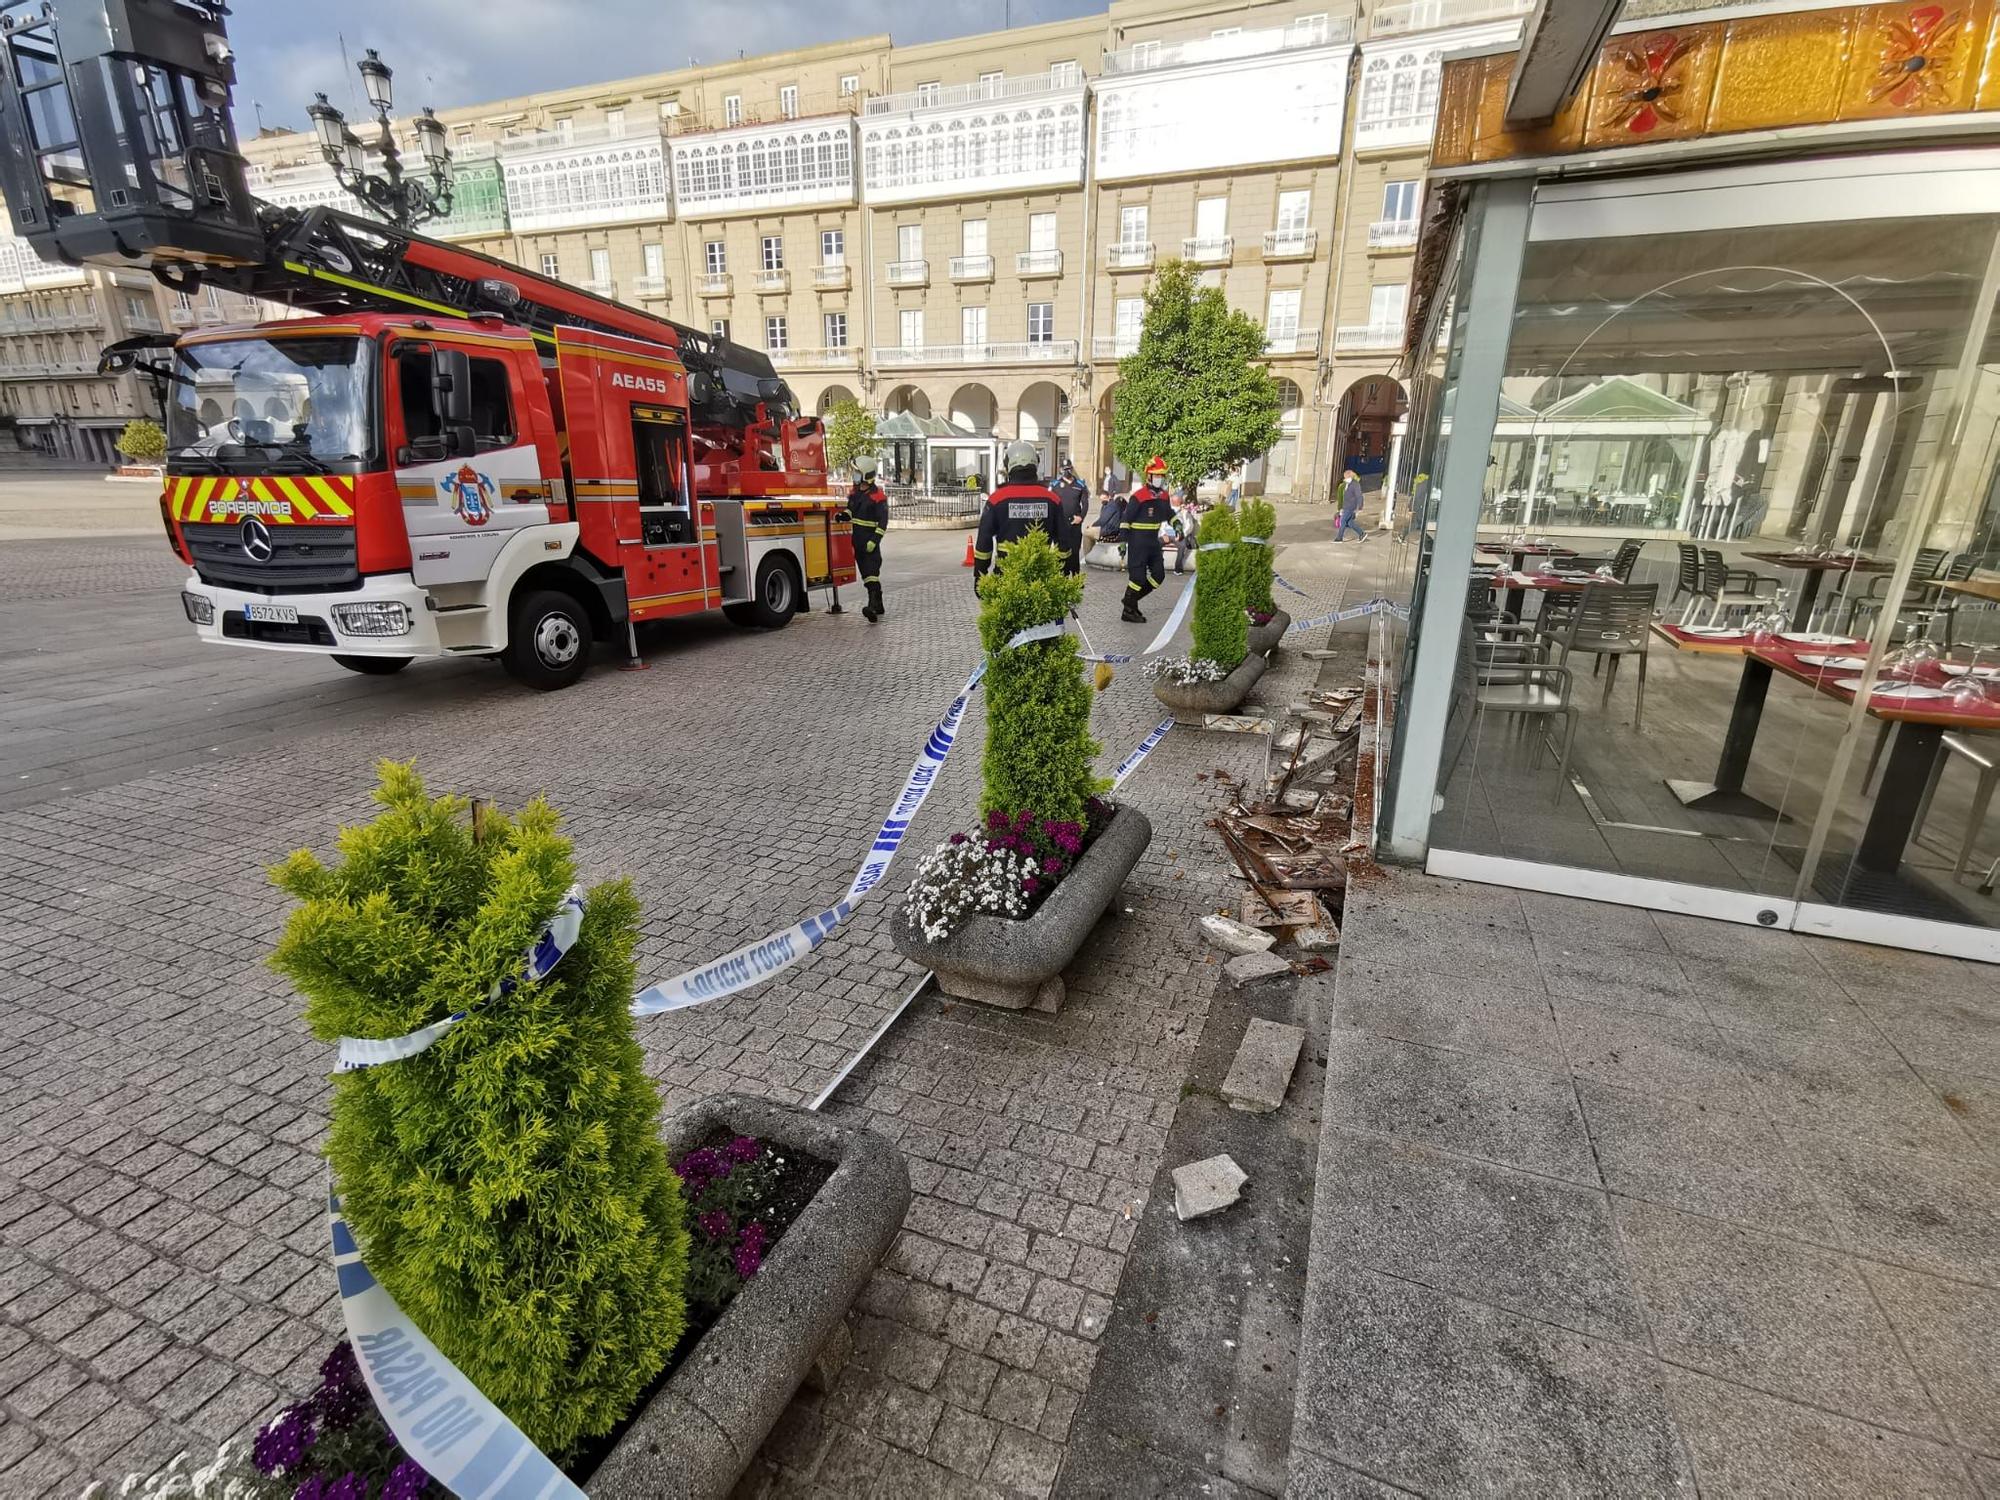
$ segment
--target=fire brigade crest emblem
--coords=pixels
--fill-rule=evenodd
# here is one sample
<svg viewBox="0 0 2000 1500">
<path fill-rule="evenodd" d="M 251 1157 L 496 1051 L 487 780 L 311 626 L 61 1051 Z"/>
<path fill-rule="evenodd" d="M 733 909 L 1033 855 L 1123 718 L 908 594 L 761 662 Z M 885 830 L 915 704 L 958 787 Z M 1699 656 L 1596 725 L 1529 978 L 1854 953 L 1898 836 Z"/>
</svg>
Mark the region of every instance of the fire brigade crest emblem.
<svg viewBox="0 0 2000 1500">
<path fill-rule="evenodd" d="M 439 480 L 438 485 L 452 509 L 467 525 L 477 527 L 485 525 L 492 517 L 497 488 L 490 476 L 475 471 L 469 465 L 463 466 L 455 473 Z"/>
</svg>

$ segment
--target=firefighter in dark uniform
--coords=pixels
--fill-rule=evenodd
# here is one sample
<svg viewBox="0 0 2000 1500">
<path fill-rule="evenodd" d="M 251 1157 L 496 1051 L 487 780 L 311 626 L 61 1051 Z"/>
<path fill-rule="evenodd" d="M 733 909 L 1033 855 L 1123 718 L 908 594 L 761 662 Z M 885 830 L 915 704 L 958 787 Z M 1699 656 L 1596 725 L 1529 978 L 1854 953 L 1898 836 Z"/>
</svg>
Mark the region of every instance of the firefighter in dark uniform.
<svg viewBox="0 0 2000 1500">
<path fill-rule="evenodd" d="M 1072 460 L 1065 458 L 1061 463 L 1059 476 L 1051 488 L 1061 505 L 1070 535 L 1070 545 L 1065 554 L 1064 572 L 1073 576 L 1080 573 L 1085 521 L 1088 513 L 1090 496 L 1089 489 L 1076 474 Z"/>
<path fill-rule="evenodd" d="M 982 507 L 973 551 L 975 588 L 1011 545 L 1037 526 L 1046 532 L 1058 550 L 1070 555 L 1076 546 L 1061 502 L 1038 477 L 1038 451 L 1033 443 L 1019 440 L 1009 445 L 1005 453 L 1006 481 L 994 489 Z"/>
<path fill-rule="evenodd" d="M 1173 518 L 1173 504 L 1167 481 L 1167 467 L 1162 457 L 1154 456 L 1145 467 L 1145 483 L 1130 499 L 1120 527 L 1126 542 L 1128 580 L 1121 621 L 1146 623 L 1137 606 L 1164 581 L 1165 568 L 1160 528 Z"/>
<path fill-rule="evenodd" d="M 880 578 L 882 540 L 888 526 L 889 508 L 887 497 L 875 480 L 879 462 L 874 456 L 861 456 L 854 464 L 854 479 L 846 498 L 846 505 L 851 519 L 857 572 L 866 589 L 867 602 L 862 611 L 864 618 L 872 625 L 885 614 Z"/>
</svg>

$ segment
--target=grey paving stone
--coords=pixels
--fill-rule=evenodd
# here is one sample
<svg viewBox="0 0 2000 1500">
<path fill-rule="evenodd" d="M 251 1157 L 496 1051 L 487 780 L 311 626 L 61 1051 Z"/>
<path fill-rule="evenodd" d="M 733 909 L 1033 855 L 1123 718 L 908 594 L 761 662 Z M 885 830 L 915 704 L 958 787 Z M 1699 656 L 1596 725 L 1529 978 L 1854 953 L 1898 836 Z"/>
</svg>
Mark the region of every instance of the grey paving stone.
<svg viewBox="0 0 2000 1500">
<path fill-rule="evenodd" d="M 1543 982 L 1552 998 L 1660 1015 L 1700 1024 L 1708 1019 L 1692 983 L 1671 953 L 1614 946 L 1556 947 L 1538 935 L 1537 944 Z M 1569 940 L 1586 943 L 1588 939 L 1573 938 Z"/>
<path fill-rule="evenodd" d="M 1611 1191 L 1710 1217 L 1829 1244 L 1838 1243 L 1813 1188 L 1774 1127 L 1762 1120 L 1580 1081 L 1577 1089 L 1605 1183 Z"/>
<path fill-rule="evenodd" d="M 1640 1341 L 1644 1326 L 1617 1253 L 1608 1204 L 1602 1192 L 1454 1157 L 1418 1145 L 1363 1134 L 1329 1124 L 1324 1135 L 1315 1204 L 1314 1254 L 1408 1278 L 1592 1335 Z"/>
<path fill-rule="evenodd" d="M 1414 1492 L 1394 1487 L 1332 1460 L 1302 1451 L 1294 1451 L 1290 1459 L 1290 1472 L 1285 1494 L 1287 1500 L 1388 1500 Z"/>
<path fill-rule="evenodd" d="M 1360 1130 L 1384 1134 L 1595 1187 L 1600 1180 L 1571 1079 L 1566 1074 L 1497 1058 L 1427 1047 L 1352 1031 L 1336 1033 L 1327 1045 L 1326 1117 Z"/>
<path fill-rule="evenodd" d="M 1270 1113 L 1282 1106 L 1306 1036 L 1304 1029 L 1258 1017 L 1251 1019 L 1220 1090 L 1232 1108 L 1249 1113 Z"/>
<path fill-rule="evenodd" d="M 1571 1068 L 1581 1078 L 1695 1105 L 1741 1113 L 1753 1110 L 1757 1105 L 1748 1078 L 1735 1059 L 1735 1048 L 1708 1022 L 1693 1023 L 1665 1017 L 1559 1000 L 1552 1003 Z"/>
<path fill-rule="evenodd" d="M 1785 1133 L 1789 1145 L 1818 1188 L 1837 1231 L 1856 1254 L 1995 1287 L 2000 1285 L 2000 1165 L 1966 1157 L 1940 1157 L 1792 1130 Z"/>
<path fill-rule="evenodd" d="M 1866 1262 L 1859 1267 L 1902 1337 L 1911 1359 L 1960 1442 L 2000 1457 L 2000 1363 L 1994 1355 L 2000 1348 L 2000 1292 L 1897 1268 Z"/>
<path fill-rule="evenodd" d="M 1807 940 L 1792 933 L 1665 912 L 1655 912 L 1654 921 L 1673 952 L 1697 962 L 1689 967 L 1698 976 L 1702 961 L 1752 964 L 1764 969 L 1784 969 L 1817 977 L 1824 972 Z"/>
<path fill-rule="evenodd" d="M 1975 1154 L 1980 1149 L 1939 1097 L 1892 1047 L 1826 1040 L 1802 1033 L 1728 1033 L 1733 1053 L 1754 1084 L 1760 1109 L 1779 1123 L 1828 1134 L 1945 1154 Z"/>
<path fill-rule="evenodd" d="M 1538 951 L 1546 955 L 1582 956 L 1612 950 L 1668 955 L 1671 951 L 1650 911 L 1640 908 L 1577 899 L 1538 892 L 1520 892 L 1519 902 Z"/>
<path fill-rule="evenodd" d="M 1682 1435 L 1693 1452 L 1704 1495 L 1893 1496 L 1959 1497 L 1975 1495 L 1959 1456 L 1947 1447 L 1842 1417 L 1688 1371 L 1669 1369 L 1666 1373 L 1669 1393 Z"/>
<path fill-rule="evenodd" d="M 1399 963 L 1431 973 L 1462 977 L 1480 977 L 1534 964 L 1536 957 L 1533 943 L 1516 910 L 1504 917 L 1440 914 L 1400 905 L 1384 907 L 1362 922 L 1346 919 L 1343 935 L 1343 955 L 1351 958 Z"/>
<path fill-rule="evenodd" d="M 1918 1380 L 1897 1346 L 1893 1331 L 1854 1268 L 1837 1253 L 1620 1198 L 1616 1203 L 1619 1229 L 1662 1358 L 1882 1425 L 1935 1434 L 1941 1426 Z"/>
<path fill-rule="evenodd" d="M 1271 953 L 1258 951 L 1244 954 L 1230 959 L 1224 967 L 1225 980 L 1233 987 L 1244 988 L 1290 978 L 1293 972 L 1288 961 Z"/>
<path fill-rule="evenodd" d="M 1863 1009 L 1824 972 L 1806 973 L 1751 964 L 1720 963 L 1696 969 L 1693 982 L 1710 1020 L 1723 1028 L 1758 1031 L 1794 1031 L 1879 1045 L 1881 1033 Z"/>
<path fill-rule="evenodd" d="M 1309 1302 L 1299 1370 L 1299 1410 L 1314 1415 L 1295 1426 L 1295 1449 L 1364 1470 L 1405 1489 L 1426 1494 L 1693 1495 L 1693 1474 L 1674 1432 L 1654 1360 L 1640 1348 L 1590 1339 L 1400 1279 L 1344 1266 L 1328 1270 Z"/>
<path fill-rule="evenodd" d="M 1474 977 L 1454 977 L 1434 974 L 1391 961 L 1376 962 L 1358 958 L 1351 952 L 1343 952 L 1335 994 L 1333 1022 L 1336 1028 L 1358 1028 L 1398 1039 L 1470 1051 L 1491 1051 L 1534 1063 L 1561 1065 L 1562 1047 L 1538 971 L 1533 967 Z"/>
<path fill-rule="evenodd" d="M 1964 1131 L 1986 1147 L 1989 1157 L 2000 1159 L 2000 1079 L 1989 1079 L 1965 1072 L 1949 1062 L 1934 1064 L 1925 1062 L 1917 1065 L 1917 1072 L 1933 1090 Z"/>
<path fill-rule="evenodd" d="M 1222 1154 L 1174 1168 L 1171 1175 L 1174 1186 L 1176 1215 L 1184 1221 L 1198 1218 L 1224 1210 L 1237 1202 L 1248 1176 L 1229 1155 Z"/>
</svg>

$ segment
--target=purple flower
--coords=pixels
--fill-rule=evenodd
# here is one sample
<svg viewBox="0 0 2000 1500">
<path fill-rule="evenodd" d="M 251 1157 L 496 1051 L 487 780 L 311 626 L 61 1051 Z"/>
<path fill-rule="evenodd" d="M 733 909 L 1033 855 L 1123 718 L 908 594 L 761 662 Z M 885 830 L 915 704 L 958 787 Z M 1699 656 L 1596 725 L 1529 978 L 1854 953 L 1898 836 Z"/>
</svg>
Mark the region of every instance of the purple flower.
<svg viewBox="0 0 2000 1500">
<path fill-rule="evenodd" d="M 362 1377 L 352 1345 L 348 1340 L 341 1340 L 330 1352 L 320 1367 L 322 1379 L 328 1385 L 362 1385 Z"/>
<path fill-rule="evenodd" d="M 1008 821 L 1006 815 L 998 809 L 994 809 L 987 814 L 986 824 L 989 829 L 996 830 L 1006 828 Z"/>
<path fill-rule="evenodd" d="M 1031 811 L 1023 809 L 1016 814 L 1013 825 L 1017 831 L 1024 831 L 1033 825 L 1033 815 Z"/>
<path fill-rule="evenodd" d="M 762 1155 L 762 1144 L 755 1138 L 744 1135 L 733 1138 L 726 1149 L 728 1155 L 734 1162 L 746 1164 L 756 1161 Z"/>
<path fill-rule="evenodd" d="M 252 1446 L 252 1460 L 255 1467 L 266 1475 L 278 1474 L 298 1464 L 314 1444 L 316 1435 L 311 1407 L 304 1402 L 288 1408 L 257 1433 Z"/>
<path fill-rule="evenodd" d="M 765 1246 L 765 1228 L 761 1222 L 752 1221 L 744 1227 L 741 1237 L 732 1257 L 734 1267 L 738 1275 L 746 1280 L 755 1275 L 762 1263 Z"/>
<path fill-rule="evenodd" d="M 423 1495 L 431 1476 L 414 1460 L 404 1459 L 394 1467 L 379 1493 L 379 1500 L 416 1500 Z"/>
<path fill-rule="evenodd" d="M 351 1471 L 327 1486 L 322 1493 L 321 1500 L 367 1500 L 368 1486 L 365 1477 L 358 1473 Z"/>
<path fill-rule="evenodd" d="M 967 836 L 962 832 L 955 832 L 950 835 L 949 842 L 954 845 L 960 845 L 966 842 Z"/>
<path fill-rule="evenodd" d="M 703 1233 L 711 1240 L 723 1240 L 729 1237 L 733 1228 L 731 1217 L 725 1210 L 717 1209 L 700 1214 L 696 1222 Z"/>
<path fill-rule="evenodd" d="M 683 1157 L 676 1169 L 690 1195 L 697 1197 L 713 1182 L 728 1177 L 732 1164 L 719 1153 L 709 1148 L 698 1148 Z"/>
<path fill-rule="evenodd" d="M 1042 864 L 1043 873 L 1053 876 L 1060 874 L 1063 868 L 1062 859 L 1052 856 L 1045 859 Z"/>
<path fill-rule="evenodd" d="M 309 1477 L 294 1491 L 293 1500 L 326 1500 L 327 1492 L 327 1484 L 321 1476 L 315 1475 Z"/>
<path fill-rule="evenodd" d="M 1023 890 L 1029 894 L 1033 894 L 1041 887 L 1038 879 L 1032 875 L 1023 878 L 1021 885 Z"/>
<path fill-rule="evenodd" d="M 368 1408 L 370 1398 L 364 1384 L 357 1382 L 336 1384 L 325 1383 L 314 1393 L 312 1404 L 325 1432 L 345 1431 L 354 1426 Z"/>
</svg>

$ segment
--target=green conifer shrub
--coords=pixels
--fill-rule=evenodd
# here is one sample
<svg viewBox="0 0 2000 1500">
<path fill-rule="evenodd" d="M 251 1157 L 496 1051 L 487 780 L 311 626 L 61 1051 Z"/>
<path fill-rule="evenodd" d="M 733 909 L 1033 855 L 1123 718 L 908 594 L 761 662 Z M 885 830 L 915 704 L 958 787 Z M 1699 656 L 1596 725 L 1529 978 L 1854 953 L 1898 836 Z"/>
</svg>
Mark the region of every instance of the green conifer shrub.
<svg viewBox="0 0 2000 1500">
<path fill-rule="evenodd" d="M 638 903 L 623 879 L 590 890 L 578 940 L 548 976 L 475 1011 L 419 1056 L 337 1076 L 327 1152 L 344 1209 L 371 1271 L 433 1342 L 544 1451 L 557 1456 L 616 1425 L 668 1358 L 685 1327 L 683 1289 L 689 1248 L 682 1197 L 657 1132 L 658 1094 L 645 1072 L 627 1006 L 634 990 Z M 306 996 L 305 1019 L 317 1038 L 398 1036 L 485 1001 L 496 980 L 521 974 L 524 956 L 575 878 L 571 850 L 553 810 L 538 798 L 513 819 L 489 814 L 475 839 L 462 798 L 431 798 L 411 766 L 383 763 L 374 822 L 341 830 L 333 866 L 299 850 L 271 873 L 298 901 L 271 961 Z"/>
<path fill-rule="evenodd" d="M 1083 596 L 1083 579 L 1063 575 L 1061 554 L 1039 528 L 1009 548 L 982 584 L 979 628 L 986 653 L 987 736 L 983 764 L 982 814 L 1032 811 L 1038 819 L 1080 823 L 1086 820 L 1086 800 L 1106 785 L 1091 769 L 1101 747 L 1088 733 L 1092 688 L 1083 672 L 1076 638 L 1070 634 L 1005 651 L 1006 642 L 1020 630 L 1065 618 Z"/>
<path fill-rule="evenodd" d="M 1242 537 L 1262 537 L 1266 545 L 1251 544 L 1237 549 L 1242 555 L 1246 607 L 1250 612 L 1268 616 L 1277 610 L 1273 596 L 1274 548 L 1271 544 L 1277 521 L 1274 505 L 1263 499 L 1245 499 L 1237 516 Z"/>
<path fill-rule="evenodd" d="M 1258 549 L 1241 546 L 1236 515 L 1225 506 L 1217 505 L 1203 516 L 1198 535 L 1199 549 L 1216 543 L 1229 544 L 1223 551 L 1197 550 L 1191 659 L 1213 661 L 1225 671 L 1233 671 L 1247 654 L 1247 617 L 1245 613 L 1244 552 Z"/>
</svg>

